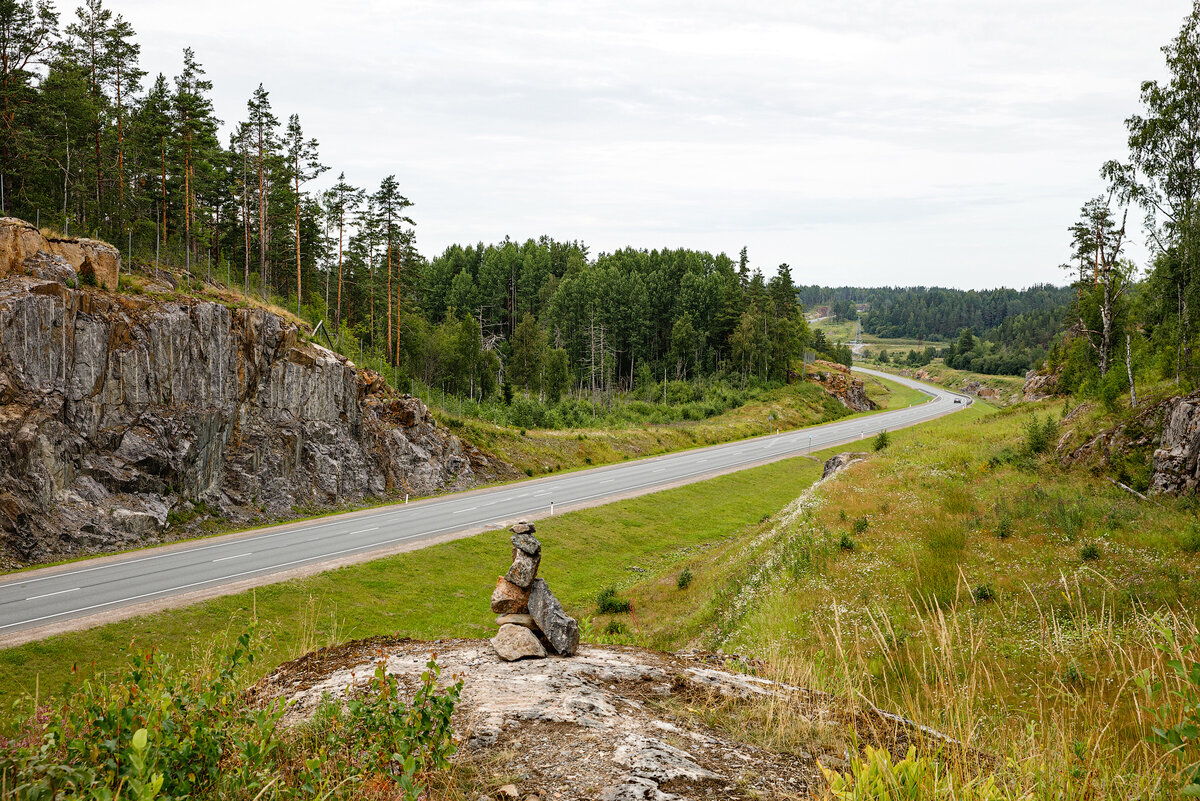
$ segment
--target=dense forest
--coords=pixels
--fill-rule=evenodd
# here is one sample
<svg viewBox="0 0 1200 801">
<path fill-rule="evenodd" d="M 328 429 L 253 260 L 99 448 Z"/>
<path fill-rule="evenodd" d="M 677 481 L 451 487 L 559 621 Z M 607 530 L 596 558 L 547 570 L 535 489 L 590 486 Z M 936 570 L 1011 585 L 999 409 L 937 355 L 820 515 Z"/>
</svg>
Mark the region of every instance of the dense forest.
<svg viewBox="0 0 1200 801">
<path fill-rule="evenodd" d="M 1170 381 L 1181 391 L 1196 387 L 1200 372 L 1196 348 L 1200 327 L 1200 165 L 1195 156 L 1200 150 L 1200 4 L 1195 4 L 1177 36 L 1164 48 L 1166 80 L 1142 82 L 1140 89 L 1141 110 L 1125 120 L 1128 135 L 1126 156 L 1103 164 L 1099 172 L 1106 185 L 1104 191 L 1082 204 L 1078 218 L 1067 229 L 1072 247 L 1063 268 L 1073 281 L 1073 301 L 1061 335 L 1047 358 L 1048 369 L 1059 372 L 1059 389 L 1100 397 L 1113 407 L 1126 395 L 1133 406 L 1138 404 L 1137 384 Z M 1125 256 L 1125 246 L 1140 216 L 1151 256 L 1145 272 Z"/>
<path fill-rule="evenodd" d="M 584 244 L 543 239 L 452 247 L 430 260 L 417 252 L 413 206 L 394 175 L 384 177 L 376 188 L 353 186 L 342 174 L 315 190 L 316 178 L 329 170 L 317 144 L 293 113 L 283 122 L 260 84 L 235 123 L 218 120 L 203 66 L 192 49 L 184 50 L 177 75 L 149 77 L 139 66 L 140 47 L 131 23 L 91 0 L 64 21 L 46 0 L 0 1 L 0 211 L 67 233 L 87 234 L 116 243 L 133 263 L 173 264 L 210 282 L 222 282 L 286 306 L 315 324 L 321 320 L 335 347 L 377 364 L 400 386 L 422 384 L 473 401 L 524 393 L 550 405 L 568 393 L 603 406 L 614 393 L 638 388 L 669 399 L 666 383 L 720 379 L 743 389 L 751 382 L 781 383 L 805 348 L 848 363 L 851 355 L 808 331 L 787 264 L 769 279 L 750 267 L 744 248 L 738 258 L 684 250 L 625 250 L 592 256 Z"/>
<path fill-rule="evenodd" d="M 864 332 L 878 337 L 949 343 L 939 352 L 951 367 L 989 374 L 1022 374 L 1041 362 L 1063 327 L 1077 291 L 1069 287 L 1058 287 L 1046 284 L 1023 289 L 965 290 L 919 287 L 883 288 L 801 286 L 797 296 L 807 307 L 828 306 L 832 315 L 839 319 L 857 319 L 857 304 L 867 304 L 870 309 L 861 317 Z"/>
</svg>

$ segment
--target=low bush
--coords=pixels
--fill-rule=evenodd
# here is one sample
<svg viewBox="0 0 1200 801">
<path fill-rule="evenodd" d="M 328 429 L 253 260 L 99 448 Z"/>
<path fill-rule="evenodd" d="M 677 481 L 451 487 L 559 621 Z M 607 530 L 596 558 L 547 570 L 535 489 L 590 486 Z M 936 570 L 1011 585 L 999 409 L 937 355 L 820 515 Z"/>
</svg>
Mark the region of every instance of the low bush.
<svg viewBox="0 0 1200 801">
<path fill-rule="evenodd" d="M 618 614 L 630 612 L 632 607 L 631 602 L 627 599 L 622 599 L 617 596 L 615 588 L 609 587 L 601 591 L 597 599 L 599 611 L 604 614 Z"/>
<path fill-rule="evenodd" d="M 873 449 L 877 452 L 886 449 L 890 443 L 890 436 L 886 430 L 881 430 L 876 436 L 873 441 Z"/>
<path fill-rule="evenodd" d="M 187 673 L 176 668 L 170 659 L 156 652 L 136 655 L 123 674 L 86 681 L 58 707 L 43 706 L 0 743 L 0 785 L 21 801 L 64 798 L 99 799 L 259 798 L 273 785 L 275 798 L 354 798 L 359 785 L 368 780 L 390 788 L 388 796 L 415 799 L 423 795 L 422 772 L 444 769 L 455 748 L 449 721 L 461 690 L 461 682 L 440 690 L 437 686 L 438 666 L 429 661 L 420 687 L 409 704 L 402 700 L 398 680 L 379 665 L 371 682 L 343 704 L 324 697 L 311 724 L 290 732 L 279 725 L 285 709 L 282 700 L 256 707 L 242 691 L 251 665 L 263 649 L 253 631 L 241 634 L 216 663 Z"/>
<path fill-rule="evenodd" d="M 828 797 L 841 801 L 935 801 L 942 799 L 957 801 L 1006 801 L 1011 797 L 990 777 L 964 781 L 957 779 L 953 773 L 931 758 L 917 755 L 915 746 L 910 746 L 905 759 L 894 762 L 888 751 L 867 746 L 864 758 L 853 758 L 850 773 L 844 775 L 820 766 L 829 784 Z"/>
<path fill-rule="evenodd" d="M 1200 523 L 1193 521 L 1180 533 L 1180 547 L 1184 552 L 1193 554 L 1200 553 Z"/>
<path fill-rule="evenodd" d="M 693 574 L 691 570 L 686 567 L 679 575 L 677 579 L 677 588 L 681 590 L 685 589 L 690 586 L 693 580 Z"/>
</svg>

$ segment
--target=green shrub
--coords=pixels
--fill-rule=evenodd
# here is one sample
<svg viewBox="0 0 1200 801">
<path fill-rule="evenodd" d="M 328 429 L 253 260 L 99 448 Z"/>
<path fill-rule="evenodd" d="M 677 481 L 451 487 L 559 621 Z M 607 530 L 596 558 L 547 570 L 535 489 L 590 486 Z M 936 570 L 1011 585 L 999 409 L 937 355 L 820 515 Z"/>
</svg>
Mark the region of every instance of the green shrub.
<svg viewBox="0 0 1200 801">
<path fill-rule="evenodd" d="M 414 801 L 426 791 L 417 778 L 430 771 L 444 769 L 455 749 L 450 720 L 461 691 L 461 682 L 438 690 L 438 666 L 430 661 L 411 703 L 403 702 L 398 678 L 388 675 L 381 661 L 373 680 L 342 704 L 323 697 L 312 723 L 289 733 L 279 724 L 285 711 L 282 699 L 259 707 L 243 692 L 252 663 L 263 648 L 253 631 L 240 635 L 216 664 L 183 673 L 161 653 L 137 654 L 123 674 L 86 681 L 57 707 L 41 707 L 38 715 L 25 721 L 12 740 L 0 740 L 0 783 L 18 799 L 78 798 L 82 799 L 227 798 L 329 798 L 338 787 L 350 789 L 366 780 L 389 779 L 388 796 Z"/>
<path fill-rule="evenodd" d="M 1100 546 L 1094 543 L 1088 543 L 1081 550 L 1081 558 L 1085 561 L 1095 561 L 1100 559 L 1102 555 Z"/>
<path fill-rule="evenodd" d="M 679 575 L 677 579 L 677 588 L 681 590 L 685 589 L 690 586 L 693 580 L 693 574 L 691 570 L 686 567 Z"/>
<path fill-rule="evenodd" d="M 1176 687 L 1167 687 L 1163 681 L 1151 682 L 1149 669 L 1137 676 L 1137 683 L 1147 694 L 1150 700 L 1160 699 L 1163 703 L 1155 711 L 1156 722 L 1150 740 L 1168 751 L 1179 765 L 1180 797 L 1200 797 L 1200 663 L 1193 656 L 1200 648 L 1200 635 L 1196 635 L 1191 643 L 1177 645 L 1174 632 L 1158 623 L 1160 636 L 1164 640 L 1156 646 L 1166 657 L 1178 653 L 1181 658 L 1168 660 L 1167 665 L 1174 677 Z"/>
<path fill-rule="evenodd" d="M 886 430 L 881 430 L 876 436 L 873 441 L 873 449 L 877 452 L 884 450 L 890 445 L 890 436 Z"/>
<path fill-rule="evenodd" d="M 856 543 L 848 533 L 843 533 L 840 538 L 839 542 L 839 546 L 842 551 L 853 552 L 856 547 Z"/>
<path fill-rule="evenodd" d="M 856 534 L 861 536 L 867 529 L 869 525 L 868 517 L 863 516 L 856 519 L 853 524 L 853 529 Z"/>
<path fill-rule="evenodd" d="M 996 529 L 996 536 L 1002 540 L 1009 538 L 1013 533 L 1013 524 L 1011 518 L 1004 516 L 998 521 Z"/>
<path fill-rule="evenodd" d="M 961 781 L 951 772 L 929 757 L 917 757 L 915 746 L 910 746 L 905 758 L 895 763 L 887 750 L 866 746 L 865 759 L 855 757 L 852 761 L 850 774 L 844 775 L 820 766 L 829 784 L 829 797 L 838 801 L 962 801 L 1005 801 L 1012 797 L 996 785 L 994 778 L 990 777 Z"/>
<path fill-rule="evenodd" d="M 1047 416 L 1044 420 L 1036 415 L 1030 417 L 1025 426 L 1025 434 L 1024 447 L 1027 454 L 1036 455 L 1044 453 L 1053 445 L 1057 429 L 1057 424 L 1052 417 Z"/>
<path fill-rule="evenodd" d="M 973 590 L 973 596 L 977 602 L 987 602 L 995 599 L 995 593 L 990 585 L 985 583 L 978 586 Z"/>
<path fill-rule="evenodd" d="M 610 620 L 605 627 L 605 634 L 610 635 L 618 635 L 624 633 L 627 628 L 623 622 L 616 620 Z"/>
<path fill-rule="evenodd" d="M 631 602 L 627 599 L 622 599 L 617 596 L 615 588 L 609 587 L 601 591 L 597 599 L 599 611 L 604 614 L 618 614 L 631 612 Z"/>
<path fill-rule="evenodd" d="M 1193 554 L 1200 553 L 1200 524 L 1193 520 L 1180 534 L 1180 546 L 1184 552 Z"/>
</svg>

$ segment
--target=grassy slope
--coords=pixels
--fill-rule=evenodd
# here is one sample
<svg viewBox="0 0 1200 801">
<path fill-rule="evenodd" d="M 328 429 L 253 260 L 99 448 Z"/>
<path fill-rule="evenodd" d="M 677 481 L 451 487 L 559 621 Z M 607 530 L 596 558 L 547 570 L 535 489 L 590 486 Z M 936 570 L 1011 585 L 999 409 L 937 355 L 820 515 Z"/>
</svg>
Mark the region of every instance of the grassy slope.
<svg viewBox="0 0 1200 801">
<path fill-rule="evenodd" d="M 998 412 L 977 405 L 957 416 L 895 434 L 892 447 L 817 491 L 818 501 L 785 522 L 771 521 L 752 534 L 699 553 L 685 564 L 696 578 L 685 592 L 675 588 L 678 570 L 626 587 L 638 616 L 628 626 L 628 639 L 664 648 L 698 645 L 766 657 L 790 679 L 864 697 L 1015 761 L 1013 772 L 1027 788 L 1063 790 L 1070 798 L 1101 797 L 1121 786 L 1154 790 L 1168 772 L 1161 753 L 1144 741 L 1153 719 L 1132 677 L 1143 670 L 1167 679 L 1158 625 L 1187 640 L 1195 630 L 1200 602 L 1200 565 L 1183 543 L 1195 515 L 1184 501 L 1143 502 L 1098 479 L 1061 469 L 1049 459 L 996 460 L 1021 442 L 1026 421 L 1041 408 L 1021 406 Z"/>
<path fill-rule="evenodd" d="M 848 416 L 848 412 L 818 386 L 811 383 L 795 383 L 772 391 L 767 397 L 705 420 L 672 424 L 631 426 L 622 428 L 573 430 L 529 430 L 524 432 L 474 419 L 453 417 L 442 412 L 435 413 L 456 433 L 531 475 L 602 464 L 724 442 L 812 425 Z M 894 382 L 869 378 L 864 383 L 868 396 L 883 409 L 903 407 L 926 400 L 927 396 Z"/>
<path fill-rule="evenodd" d="M 929 376 L 929 381 L 946 387 L 950 389 L 961 390 L 967 381 L 978 381 L 982 386 L 995 388 L 1001 392 L 1000 402 L 1007 405 L 1020 399 L 1024 383 L 1024 377 L 1004 375 L 989 375 L 953 369 L 945 366 L 939 357 L 930 364 L 920 368 L 911 368 L 889 364 L 880 365 L 871 361 L 865 361 L 861 364 L 882 371 L 896 373 L 906 371 L 911 374 L 923 369 Z"/>
</svg>

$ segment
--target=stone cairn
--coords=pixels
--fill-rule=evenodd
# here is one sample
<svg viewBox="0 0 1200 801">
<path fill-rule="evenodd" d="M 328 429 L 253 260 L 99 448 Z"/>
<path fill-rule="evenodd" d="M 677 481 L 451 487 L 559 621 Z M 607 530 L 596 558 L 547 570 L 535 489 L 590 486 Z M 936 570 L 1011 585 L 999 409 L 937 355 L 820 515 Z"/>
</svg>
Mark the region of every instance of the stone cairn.
<svg viewBox="0 0 1200 801">
<path fill-rule="evenodd" d="M 541 554 L 541 543 L 533 536 L 535 529 L 531 523 L 521 522 L 511 527 L 512 564 L 505 576 L 499 577 L 491 598 L 491 610 L 499 616 L 495 620 L 500 629 L 491 642 L 498 656 L 503 660 L 512 661 L 523 658 L 544 658 L 549 653 L 565 656 L 574 655 L 578 647 L 579 629 L 577 621 L 566 614 L 562 606 L 543 579 L 537 577 Z"/>
</svg>

